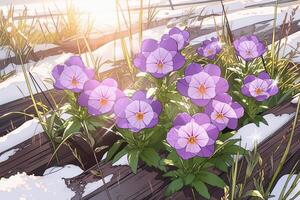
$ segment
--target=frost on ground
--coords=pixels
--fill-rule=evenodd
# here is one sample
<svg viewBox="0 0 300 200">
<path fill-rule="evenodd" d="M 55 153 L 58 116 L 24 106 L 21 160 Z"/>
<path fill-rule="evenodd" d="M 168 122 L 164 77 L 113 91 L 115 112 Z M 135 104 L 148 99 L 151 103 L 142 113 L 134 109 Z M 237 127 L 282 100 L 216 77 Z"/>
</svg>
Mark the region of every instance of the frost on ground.
<svg viewBox="0 0 300 200">
<path fill-rule="evenodd" d="M 239 141 L 240 146 L 250 151 L 254 149 L 255 145 L 257 145 L 269 137 L 285 124 L 294 117 L 294 113 L 290 114 L 284 114 L 277 116 L 273 114 L 268 114 L 263 117 L 267 121 L 268 125 L 264 124 L 265 123 L 260 122 L 259 126 L 257 126 L 253 123 L 248 124 L 239 129 L 237 132 L 231 139 L 241 139 L 240 143 Z"/>
<path fill-rule="evenodd" d="M 84 192 L 82 196 L 83 197 L 84 197 L 93 192 L 97 189 L 103 186 L 104 184 L 102 179 L 99 180 L 91 183 L 88 183 L 85 187 Z M 105 184 L 106 184 L 111 181 L 111 180 L 113 176 L 113 174 L 111 174 L 109 175 L 105 177 L 104 176 L 104 180 Z"/>
<path fill-rule="evenodd" d="M 282 191 L 286 184 L 286 189 L 284 190 L 284 194 L 288 193 L 287 192 L 291 187 L 293 183 L 294 182 L 297 175 L 292 175 L 289 181 L 289 175 L 284 175 L 278 180 L 271 194 L 272 197 L 269 198 L 269 200 L 278 200 Z M 295 187 L 290 194 L 286 199 L 292 199 L 299 191 L 300 193 L 300 182 L 299 179 Z M 300 195 L 293 199 L 296 200 L 300 200 Z"/>
<path fill-rule="evenodd" d="M 72 165 L 68 165 L 63 167 L 54 167 L 46 170 L 44 176 L 40 176 L 28 175 L 25 173 L 19 173 L 8 178 L 0 178 L 0 195 L 1 199 L 7 199 L 15 200 L 19 199 L 34 200 L 54 200 L 52 199 L 61 200 L 70 200 L 76 194 L 71 189 L 67 188 L 65 183 L 64 178 L 71 178 L 80 174 L 84 171 L 76 166 Z"/>
<path fill-rule="evenodd" d="M 0 156 L 0 163 L 6 161 L 7 160 L 16 153 L 19 149 L 17 148 L 18 149 L 13 149 L 4 153 L 1 155 Z"/>
</svg>

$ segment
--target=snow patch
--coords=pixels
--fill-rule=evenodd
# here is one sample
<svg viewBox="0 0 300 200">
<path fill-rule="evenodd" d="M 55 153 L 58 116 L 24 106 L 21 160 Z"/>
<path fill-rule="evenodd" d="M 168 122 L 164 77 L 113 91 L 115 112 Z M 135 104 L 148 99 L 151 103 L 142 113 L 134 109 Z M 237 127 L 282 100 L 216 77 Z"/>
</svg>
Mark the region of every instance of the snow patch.
<svg viewBox="0 0 300 200">
<path fill-rule="evenodd" d="M 276 184 L 272 192 L 271 191 L 271 196 L 275 195 L 274 196 L 274 197 L 269 198 L 269 200 L 275 200 L 279 199 L 281 193 L 284 188 L 284 187 L 287 182 L 286 190 L 285 188 L 284 194 L 288 193 L 287 192 L 291 187 L 293 183 L 294 182 L 297 175 L 292 175 L 289 181 L 288 179 L 289 175 L 285 175 L 281 177 Z M 300 182 L 299 179 L 295 187 L 290 194 L 286 199 L 292 199 L 294 195 L 296 195 L 299 191 L 300 193 Z M 300 195 L 299 195 L 294 199 L 296 200 L 300 200 Z"/>
<path fill-rule="evenodd" d="M 273 114 L 268 114 L 262 117 L 267 121 L 268 125 L 265 124 L 261 122 L 260 121 L 259 126 L 257 126 L 253 123 L 248 124 L 239 129 L 237 132 L 231 139 L 242 139 L 239 143 L 240 146 L 250 151 L 252 151 L 256 145 L 260 143 L 277 131 L 280 128 L 294 117 L 295 113 L 291 113 L 293 114 L 284 114 L 277 116 Z"/>
<path fill-rule="evenodd" d="M 54 167 L 47 170 L 44 176 L 40 176 L 28 175 L 25 173 L 19 173 L 8 178 L 0 178 L 0 193 L 1 199 L 10 199 L 15 200 L 19 199 L 42 200 L 54 200 L 52 199 L 61 200 L 68 200 L 75 196 L 75 192 L 68 188 L 65 183 L 64 178 L 71 178 L 80 174 L 84 171 L 77 166 L 71 165 L 67 165 L 63 167 Z"/>
<path fill-rule="evenodd" d="M 300 94 L 299 94 L 294 98 L 292 99 L 291 103 L 296 104 L 298 103 L 299 98 Z"/>
<path fill-rule="evenodd" d="M 7 160 L 16 153 L 19 149 L 17 148 L 18 149 L 13 149 L 4 153 L 1 155 L 0 156 L 0 163 L 6 161 Z"/>
<path fill-rule="evenodd" d="M 127 154 L 126 154 L 122 156 L 117 162 L 113 163 L 112 167 L 113 166 L 128 165 L 129 165 L 127 157 Z"/>
<path fill-rule="evenodd" d="M 88 183 L 85 187 L 84 192 L 82 196 L 83 197 L 84 197 L 93 192 L 97 189 L 103 186 L 104 184 L 102 179 L 99 180 L 91 183 Z M 113 174 L 111 174 L 109 175 L 105 177 L 104 176 L 104 181 L 106 184 L 111 181 L 111 180 L 113 176 Z"/>
</svg>

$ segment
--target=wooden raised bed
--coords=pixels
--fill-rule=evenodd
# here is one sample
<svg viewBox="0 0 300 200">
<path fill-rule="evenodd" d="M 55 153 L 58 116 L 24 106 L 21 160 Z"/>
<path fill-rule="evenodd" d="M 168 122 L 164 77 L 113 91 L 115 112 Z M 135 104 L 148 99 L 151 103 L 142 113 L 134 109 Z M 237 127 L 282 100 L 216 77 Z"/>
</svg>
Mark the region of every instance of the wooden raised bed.
<svg viewBox="0 0 300 200">
<path fill-rule="evenodd" d="M 144 199 L 151 199 L 155 200 L 162 199 L 193 199 L 192 194 L 190 189 L 186 188 L 182 191 L 175 194 L 169 198 L 164 198 L 164 192 L 169 181 L 168 179 L 162 177 L 161 173 L 157 170 L 146 166 L 142 163 L 140 163 L 137 174 L 133 174 L 128 166 L 121 166 L 113 167 L 110 162 L 106 163 L 102 162 L 98 166 L 96 165 L 77 177 L 68 180 L 67 183 L 72 190 L 76 191 L 76 195 L 73 200 L 81 199 L 81 195 L 85 184 L 100 180 L 100 178 L 95 176 L 90 173 L 91 170 L 96 170 L 100 168 L 104 174 L 103 177 L 113 174 L 112 180 L 107 184 L 108 190 L 112 199 L 129 199 L 141 200 Z M 265 179 L 265 183 L 268 183 L 271 177 L 272 173 L 270 162 L 270 155 L 273 155 L 274 161 L 275 170 L 285 149 L 293 120 L 291 120 L 271 136 L 258 145 L 258 149 L 264 161 Z M 300 123 L 298 123 L 289 155 L 285 166 L 283 170 L 287 172 L 295 165 L 298 160 L 300 151 L 299 138 L 300 140 Z M 272 113 L 276 115 L 295 112 L 296 106 L 288 102 L 272 109 L 265 113 Z M 106 194 L 105 187 L 102 186 L 82 199 L 88 199 L 95 200 L 99 199 L 104 200 L 109 199 Z M 213 199 L 219 199 L 222 197 L 223 191 L 215 188 L 211 188 L 210 191 Z M 215 172 L 225 180 L 227 179 L 227 174 L 217 171 Z M 258 175 L 257 169 L 253 172 L 253 178 Z M 250 187 L 252 183 L 250 180 L 246 187 Z M 203 198 L 197 195 L 197 199 L 201 199 Z M 243 176 L 242 173 L 240 176 L 240 181 Z M 243 161 L 243 166 L 245 166 L 245 161 Z M 299 170 L 299 166 L 295 170 Z"/>
</svg>

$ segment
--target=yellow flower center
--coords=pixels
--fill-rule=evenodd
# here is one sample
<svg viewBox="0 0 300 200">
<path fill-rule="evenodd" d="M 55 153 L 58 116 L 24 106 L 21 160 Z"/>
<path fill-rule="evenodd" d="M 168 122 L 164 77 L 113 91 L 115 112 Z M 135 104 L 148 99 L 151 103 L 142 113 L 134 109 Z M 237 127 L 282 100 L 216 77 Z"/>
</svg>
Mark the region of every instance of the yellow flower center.
<svg viewBox="0 0 300 200">
<path fill-rule="evenodd" d="M 213 50 L 211 49 L 210 48 L 207 52 L 208 55 L 212 55 L 213 54 Z"/>
<path fill-rule="evenodd" d="M 188 143 L 191 144 L 195 144 L 196 142 L 196 137 L 194 136 L 190 136 L 188 140 Z"/>
<path fill-rule="evenodd" d="M 202 95 L 204 95 L 206 92 L 206 88 L 204 84 L 201 84 L 198 88 L 199 93 Z"/>
<path fill-rule="evenodd" d="M 255 91 L 255 92 L 257 95 L 261 95 L 263 92 L 264 91 L 260 88 L 256 88 Z"/>
<path fill-rule="evenodd" d="M 101 98 L 99 102 L 101 106 L 103 106 L 107 105 L 108 101 L 106 98 Z"/>
<path fill-rule="evenodd" d="M 77 77 L 73 77 L 71 83 L 72 86 L 76 87 L 79 83 L 79 81 L 75 78 Z"/>
<path fill-rule="evenodd" d="M 157 63 L 157 67 L 160 69 L 162 69 L 164 65 L 162 61 L 160 61 Z"/>
<path fill-rule="evenodd" d="M 224 117 L 223 113 L 217 113 L 216 115 L 216 119 L 223 119 Z"/>
<path fill-rule="evenodd" d="M 139 122 L 140 121 L 144 119 L 144 113 L 140 112 L 137 112 L 136 114 L 136 118 Z"/>
</svg>

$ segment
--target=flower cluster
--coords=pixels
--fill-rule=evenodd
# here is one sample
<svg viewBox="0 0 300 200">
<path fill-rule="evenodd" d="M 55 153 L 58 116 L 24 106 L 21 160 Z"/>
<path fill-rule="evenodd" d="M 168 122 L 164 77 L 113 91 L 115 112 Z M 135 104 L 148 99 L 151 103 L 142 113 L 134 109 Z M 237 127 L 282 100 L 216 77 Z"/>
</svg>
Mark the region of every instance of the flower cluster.
<svg viewBox="0 0 300 200">
<path fill-rule="evenodd" d="M 244 80 L 244 84 L 241 89 L 242 93 L 246 96 L 254 98 L 258 101 L 262 101 L 266 100 L 270 97 L 277 94 L 279 90 L 275 80 L 270 78 L 269 74 L 265 72 L 261 72 L 257 77 L 253 75 L 248 75 Z"/>
<path fill-rule="evenodd" d="M 92 69 L 87 69 L 83 62 L 82 61 L 81 57 L 77 56 L 71 56 L 64 64 L 56 65 L 54 68 L 52 72 L 52 76 L 53 76 L 55 80 L 54 87 L 57 89 L 70 90 L 77 93 L 82 91 L 85 82 L 88 80 L 92 79 L 94 76 L 94 70 Z"/>
<path fill-rule="evenodd" d="M 214 152 L 215 142 L 219 135 L 219 131 L 216 126 L 212 125 L 210 119 L 207 115 L 203 113 L 199 113 L 192 116 L 186 113 L 179 113 L 173 122 L 173 128 L 168 132 L 167 137 L 167 141 L 172 147 L 176 149 L 177 153 L 184 159 L 188 159 L 196 156 L 203 157 L 210 157 Z"/>
<path fill-rule="evenodd" d="M 220 53 L 222 49 L 222 47 L 218 39 L 214 37 L 212 37 L 211 40 L 205 40 L 202 42 L 201 42 L 200 46 L 197 50 L 197 53 L 201 56 L 211 59 L 213 59 L 217 56 L 216 55 Z"/>
<path fill-rule="evenodd" d="M 222 75 L 221 68 L 214 64 L 201 65 L 193 62 L 186 67 L 183 77 L 176 81 L 176 89 L 182 96 L 190 99 L 192 103 L 203 108 L 203 113 L 198 113 L 192 116 L 186 113 L 179 113 L 173 122 L 173 126 L 167 134 L 167 141 L 176 151 L 181 158 L 188 159 L 196 156 L 205 157 L 211 157 L 214 153 L 215 144 L 221 131 L 227 128 L 232 129 L 236 129 L 238 125 L 238 121 L 244 114 L 244 108 L 229 95 L 229 83 Z M 158 124 L 163 108 L 165 102 L 157 100 L 155 97 L 147 97 L 146 91 L 137 91 L 130 97 L 126 96 L 118 87 L 118 83 L 113 79 L 109 78 L 99 81 L 94 79 L 94 71 L 86 67 L 79 56 L 73 56 L 63 64 L 55 66 L 52 73 L 55 80 L 54 87 L 63 90 L 69 90 L 76 93 L 80 93 L 77 100 L 79 105 L 86 108 L 89 114 L 95 116 L 106 114 L 114 114 L 116 125 L 120 128 L 128 129 L 133 132 L 137 133 L 145 129 L 154 127 Z M 159 41 L 152 39 L 147 39 L 142 42 L 140 53 L 137 54 L 134 60 L 134 65 L 143 72 L 147 72 L 156 78 L 163 78 L 172 72 L 180 69 L 185 65 L 186 61 L 182 51 L 189 43 L 189 33 L 185 30 L 181 30 L 178 28 L 172 28 L 168 34 L 163 35 Z M 255 98 L 258 101 L 263 101 L 278 93 L 278 88 L 275 81 L 271 79 L 267 72 L 260 72 L 258 76 L 250 75 L 246 76 L 241 91 L 246 96 Z M 234 46 L 238 56 L 242 57 L 247 62 L 262 56 L 266 52 L 266 48 L 262 42 L 255 36 L 244 36 L 234 41 Z M 211 59 L 214 59 L 222 50 L 222 46 L 218 39 L 213 38 L 202 42 L 197 50 L 198 55 Z"/>
</svg>

